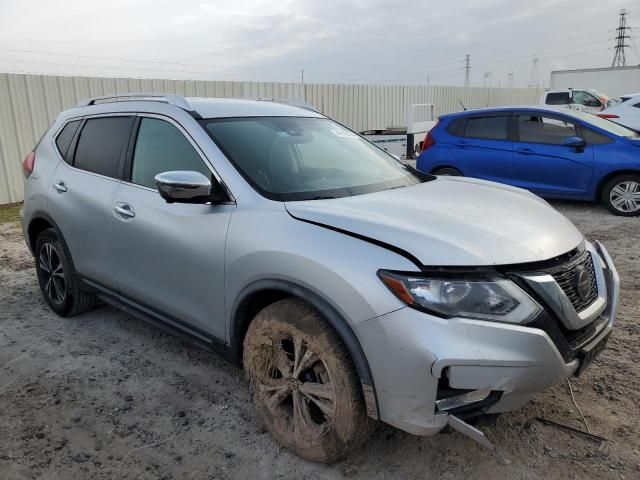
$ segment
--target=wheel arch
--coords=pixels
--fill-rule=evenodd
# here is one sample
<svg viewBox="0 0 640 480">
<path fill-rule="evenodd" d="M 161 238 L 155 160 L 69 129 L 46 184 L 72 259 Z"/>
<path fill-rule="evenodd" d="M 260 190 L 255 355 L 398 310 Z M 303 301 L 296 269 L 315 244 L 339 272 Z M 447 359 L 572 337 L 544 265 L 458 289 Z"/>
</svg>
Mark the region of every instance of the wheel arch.
<svg viewBox="0 0 640 480">
<path fill-rule="evenodd" d="M 277 301 L 291 297 L 299 298 L 308 303 L 319 312 L 342 340 L 354 364 L 363 389 L 363 394 L 369 416 L 379 418 L 378 402 L 373 377 L 367 360 L 363 350 L 352 328 L 339 312 L 326 300 L 319 295 L 302 286 L 286 280 L 270 279 L 256 281 L 244 288 L 238 296 L 231 311 L 231 318 L 229 335 L 231 359 L 240 366 L 242 362 L 243 342 L 249 325 L 257 313 L 263 308 Z"/>
<path fill-rule="evenodd" d="M 51 228 L 55 228 L 62 236 L 62 233 L 55 222 L 46 212 L 38 211 L 33 215 L 28 224 L 27 229 L 27 243 L 33 255 L 36 242 L 39 235 L 45 230 Z"/>
<path fill-rule="evenodd" d="M 447 164 L 442 164 L 436 166 L 431 169 L 429 173 L 434 174 L 436 171 L 447 168 L 455 170 L 461 173 L 462 176 L 464 176 L 464 173 L 459 167 Z"/>
<path fill-rule="evenodd" d="M 616 170 L 609 173 L 602 178 L 599 181 L 595 191 L 595 196 L 594 200 L 599 201 L 601 197 L 604 188 L 607 183 L 612 179 L 617 176 L 624 175 L 640 175 L 640 170 L 628 169 L 623 169 L 619 170 Z"/>
</svg>

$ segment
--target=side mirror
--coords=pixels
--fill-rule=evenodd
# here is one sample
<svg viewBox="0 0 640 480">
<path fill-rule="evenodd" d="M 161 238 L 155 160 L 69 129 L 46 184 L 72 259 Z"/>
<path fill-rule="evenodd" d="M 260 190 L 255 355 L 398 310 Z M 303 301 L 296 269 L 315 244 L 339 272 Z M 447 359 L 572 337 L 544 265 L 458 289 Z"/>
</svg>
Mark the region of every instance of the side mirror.
<svg viewBox="0 0 640 480">
<path fill-rule="evenodd" d="M 191 203 L 202 204 L 212 201 L 212 187 L 211 180 L 201 173 L 193 171 L 167 171 L 156 175 L 154 179 L 161 197 L 165 199 L 168 203 Z"/>
<path fill-rule="evenodd" d="M 578 152 L 582 152 L 586 146 L 586 142 L 583 138 L 575 136 L 573 136 L 565 139 L 564 144 L 565 146 L 573 148 Z"/>
</svg>

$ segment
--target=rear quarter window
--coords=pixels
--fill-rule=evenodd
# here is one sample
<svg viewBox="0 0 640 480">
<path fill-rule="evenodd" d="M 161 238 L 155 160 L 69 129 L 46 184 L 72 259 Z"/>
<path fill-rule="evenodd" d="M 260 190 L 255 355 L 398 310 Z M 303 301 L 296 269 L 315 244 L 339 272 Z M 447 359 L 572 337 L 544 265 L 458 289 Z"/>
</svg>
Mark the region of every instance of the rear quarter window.
<svg viewBox="0 0 640 480">
<path fill-rule="evenodd" d="M 67 123 L 62 129 L 58 135 L 55 141 L 57 147 L 59 152 L 63 159 L 68 162 L 68 158 L 67 157 L 69 148 L 71 144 L 73 138 L 82 120 L 76 120 Z"/>
<path fill-rule="evenodd" d="M 555 92 L 553 93 L 548 93 L 546 97 L 546 104 L 551 105 L 569 105 L 571 102 L 571 98 L 569 92 Z"/>
<path fill-rule="evenodd" d="M 459 118 L 452 120 L 445 130 L 451 135 L 456 136 L 463 136 L 464 134 L 465 118 Z"/>
</svg>

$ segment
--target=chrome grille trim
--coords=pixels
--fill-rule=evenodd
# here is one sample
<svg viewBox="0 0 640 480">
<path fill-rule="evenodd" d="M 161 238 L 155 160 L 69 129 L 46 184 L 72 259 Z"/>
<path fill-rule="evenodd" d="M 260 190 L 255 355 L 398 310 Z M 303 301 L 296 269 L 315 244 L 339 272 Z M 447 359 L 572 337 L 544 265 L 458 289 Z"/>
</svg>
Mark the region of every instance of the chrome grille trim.
<svg viewBox="0 0 640 480">
<path fill-rule="evenodd" d="M 551 273 L 539 272 L 519 273 L 518 276 L 524 280 L 545 302 L 560 320 L 567 330 L 577 330 L 584 327 L 594 321 L 605 309 L 607 305 L 607 290 L 600 258 L 593 245 L 587 242 L 585 254 L 589 255 L 592 263 L 597 289 L 597 296 L 591 304 L 579 312 L 558 282 Z"/>
</svg>

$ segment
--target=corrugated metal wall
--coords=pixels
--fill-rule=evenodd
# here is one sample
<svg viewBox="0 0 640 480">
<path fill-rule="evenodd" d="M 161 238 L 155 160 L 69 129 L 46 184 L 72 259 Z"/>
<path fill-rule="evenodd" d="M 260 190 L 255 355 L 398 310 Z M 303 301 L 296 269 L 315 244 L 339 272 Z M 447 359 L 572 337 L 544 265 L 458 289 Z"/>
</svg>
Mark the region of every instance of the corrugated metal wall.
<svg viewBox="0 0 640 480">
<path fill-rule="evenodd" d="M 404 125 L 407 108 L 414 103 L 435 103 L 437 114 L 460 110 L 459 99 L 468 107 L 537 103 L 541 91 L 529 89 L 469 88 L 441 86 L 395 86 L 295 84 L 248 82 L 73 77 L 13 74 L 0 74 L 0 204 L 17 202 L 23 199 L 23 186 L 21 162 L 60 111 L 75 105 L 80 100 L 88 97 L 130 92 L 163 92 L 187 96 L 251 98 L 285 98 L 303 100 L 312 104 L 323 113 L 358 131 L 395 125 Z"/>
</svg>

